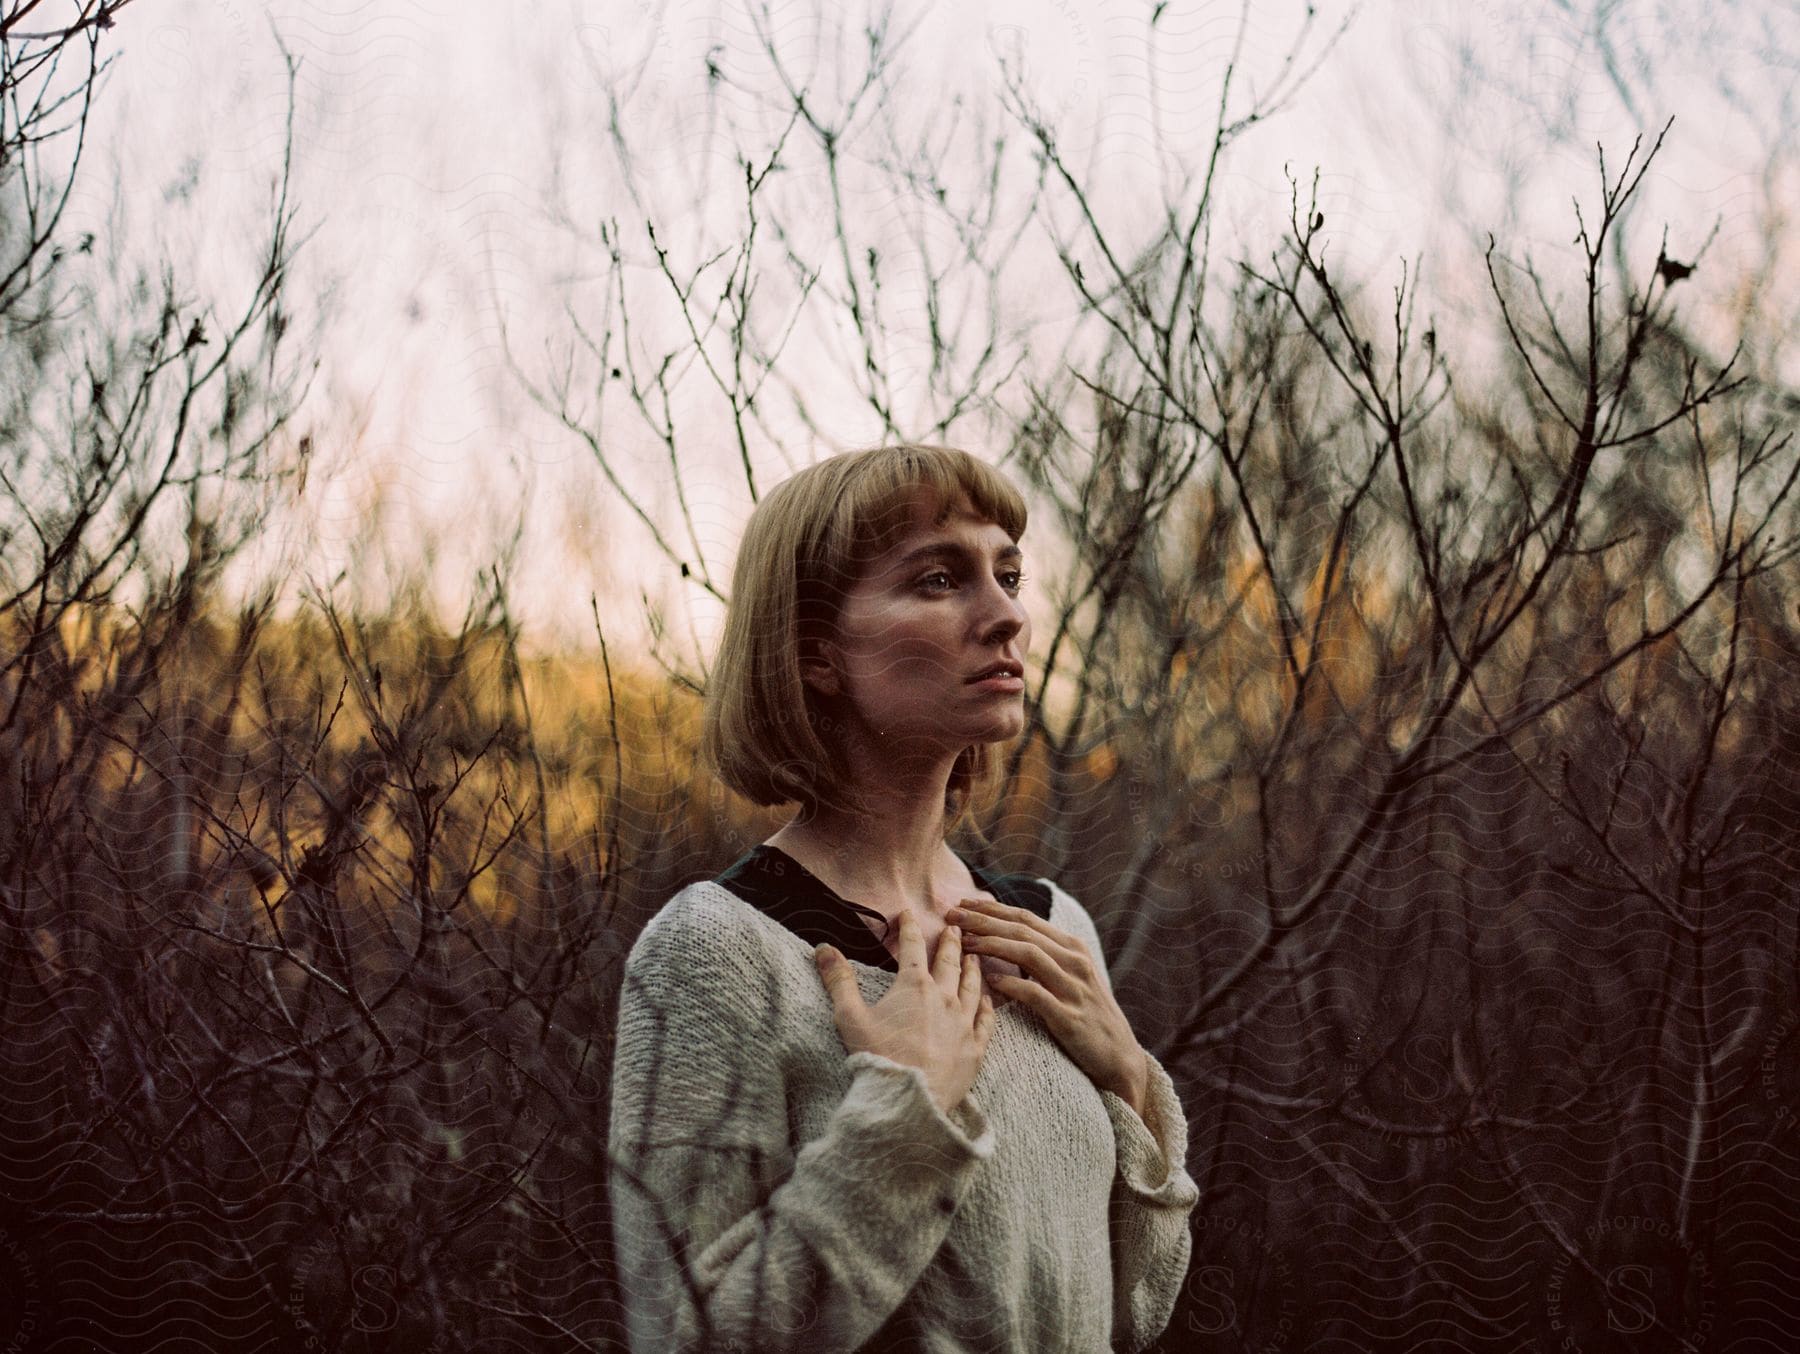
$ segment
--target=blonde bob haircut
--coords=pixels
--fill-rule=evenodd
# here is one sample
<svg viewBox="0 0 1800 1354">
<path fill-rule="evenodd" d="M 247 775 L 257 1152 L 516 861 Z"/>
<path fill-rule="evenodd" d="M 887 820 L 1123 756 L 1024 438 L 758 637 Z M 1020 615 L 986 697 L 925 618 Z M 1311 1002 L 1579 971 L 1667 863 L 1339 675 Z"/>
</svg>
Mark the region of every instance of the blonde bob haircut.
<svg viewBox="0 0 1800 1354">
<path fill-rule="evenodd" d="M 922 489 L 938 526 L 965 498 L 976 514 L 1001 527 L 1016 544 L 1025 529 L 1028 511 L 1020 494 L 999 472 L 963 450 L 938 445 L 902 444 L 834 455 L 789 477 L 760 499 L 747 524 L 737 555 L 722 637 L 705 692 L 701 752 L 725 785 L 760 806 L 799 802 L 803 821 L 821 804 L 866 819 L 874 810 L 852 788 L 837 732 L 844 726 L 833 701 L 802 681 L 800 659 L 834 634 L 846 591 L 907 534 Z M 946 787 L 946 836 L 991 806 L 1000 789 L 1001 762 L 992 744 L 971 744 L 958 755 Z"/>
</svg>

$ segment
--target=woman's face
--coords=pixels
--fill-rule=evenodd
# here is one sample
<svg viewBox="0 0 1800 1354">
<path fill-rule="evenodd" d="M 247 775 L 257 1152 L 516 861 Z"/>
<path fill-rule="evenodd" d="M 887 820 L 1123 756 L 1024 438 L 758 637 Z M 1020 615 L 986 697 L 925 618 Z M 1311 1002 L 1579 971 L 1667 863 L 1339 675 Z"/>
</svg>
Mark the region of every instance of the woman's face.
<svg viewBox="0 0 1800 1354">
<path fill-rule="evenodd" d="M 921 492 L 914 500 L 911 530 L 850 589 L 838 621 L 833 674 L 805 664 L 808 680 L 844 698 L 852 717 L 866 725 L 876 745 L 921 749 L 932 743 L 956 752 L 973 743 L 1005 741 L 1023 734 L 1025 722 L 1022 681 L 989 684 L 970 680 L 1001 661 L 1012 662 L 1021 675 L 1030 640 L 1030 620 L 1020 601 L 1023 555 L 999 525 L 978 518 L 964 498 L 940 526 L 931 524 L 929 495 Z"/>
</svg>

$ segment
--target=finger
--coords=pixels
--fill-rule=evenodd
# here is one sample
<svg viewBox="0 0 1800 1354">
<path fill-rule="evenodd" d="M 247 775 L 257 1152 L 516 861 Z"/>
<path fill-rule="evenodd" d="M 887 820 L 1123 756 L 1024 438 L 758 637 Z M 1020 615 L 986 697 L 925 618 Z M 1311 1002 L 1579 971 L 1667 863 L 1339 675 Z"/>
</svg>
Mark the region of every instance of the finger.
<svg viewBox="0 0 1800 1354">
<path fill-rule="evenodd" d="M 969 937 L 966 947 L 984 957 L 1007 961 L 1016 965 L 1038 984 L 1066 998 L 1072 995 L 1077 985 L 1073 975 L 1063 968 L 1062 956 L 1049 952 L 1037 937 L 1027 940 L 982 935 Z"/>
<path fill-rule="evenodd" d="M 1079 939 L 1070 933 L 1054 926 L 1028 909 L 1017 907 L 982 898 L 963 899 L 961 906 L 986 920 L 982 933 L 1010 935 L 1016 938 L 1037 937 L 1050 944 L 1051 948 L 1086 954 L 1086 947 Z"/>
<path fill-rule="evenodd" d="M 1063 1009 L 1056 1003 L 1053 993 L 1043 984 L 1029 978 L 1006 974 L 992 974 L 987 976 L 990 989 L 997 995 L 1009 1001 L 1019 1001 L 1036 1011 L 1040 1016 L 1048 1017 L 1052 1010 Z"/>
<path fill-rule="evenodd" d="M 984 990 L 981 965 L 977 955 L 963 953 L 958 997 L 965 1016 L 972 1020 Z"/>
<path fill-rule="evenodd" d="M 927 970 L 927 957 L 923 935 L 913 914 L 908 910 L 903 910 L 898 917 L 898 950 L 897 959 L 900 969 L 916 968 L 922 971 Z"/>
<path fill-rule="evenodd" d="M 850 962 L 831 946 L 822 944 L 816 947 L 814 953 L 815 963 L 834 1008 L 834 1013 L 839 1017 L 853 1014 L 863 1004 Z"/>
<path fill-rule="evenodd" d="M 940 934 L 932 964 L 932 976 L 940 985 L 952 992 L 956 991 L 959 983 L 963 952 L 960 928 L 949 924 Z"/>
<path fill-rule="evenodd" d="M 965 947 L 1012 960 L 1023 968 L 1028 967 L 1026 961 L 1018 956 L 1027 951 L 1005 951 L 993 942 L 1008 942 L 1032 947 L 1035 951 L 1046 956 L 1058 967 L 1072 968 L 1079 961 L 1091 962 L 1091 954 L 1078 938 L 1052 927 L 1024 909 L 1007 909 L 1025 920 L 1002 917 L 993 910 L 997 905 L 989 904 L 977 914 L 976 926 L 970 929 Z"/>
<path fill-rule="evenodd" d="M 980 1000 L 974 1028 L 974 1034 L 979 1044 L 985 1047 L 992 1033 L 996 1021 L 995 1006 L 991 995 L 984 992 Z"/>
</svg>

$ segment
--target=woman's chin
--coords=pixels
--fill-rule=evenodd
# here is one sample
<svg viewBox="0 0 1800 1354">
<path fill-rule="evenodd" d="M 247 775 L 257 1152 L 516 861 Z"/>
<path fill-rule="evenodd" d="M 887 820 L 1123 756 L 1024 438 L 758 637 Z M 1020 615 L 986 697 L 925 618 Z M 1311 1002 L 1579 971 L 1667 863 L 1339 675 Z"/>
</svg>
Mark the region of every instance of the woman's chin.
<svg viewBox="0 0 1800 1354">
<path fill-rule="evenodd" d="M 1019 737 L 1025 730 L 1026 722 L 1022 706 L 1002 717 L 989 721 L 981 732 L 974 736 L 969 740 L 993 743 L 1007 742 Z"/>
</svg>

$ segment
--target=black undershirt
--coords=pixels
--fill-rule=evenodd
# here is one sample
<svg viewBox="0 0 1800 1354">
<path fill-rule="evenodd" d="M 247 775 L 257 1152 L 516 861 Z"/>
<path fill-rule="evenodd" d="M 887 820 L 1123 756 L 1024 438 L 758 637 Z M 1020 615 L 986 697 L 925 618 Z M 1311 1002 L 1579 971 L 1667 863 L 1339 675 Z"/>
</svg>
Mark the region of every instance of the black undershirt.
<svg viewBox="0 0 1800 1354">
<path fill-rule="evenodd" d="M 841 897 L 796 859 L 781 849 L 761 842 L 712 879 L 813 945 L 827 942 L 851 960 L 897 973 L 897 961 L 859 916 L 885 921 L 881 912 Z M 978 887 L 1004 904 L 1021 907 L 1047 920 L 1051 909 L 1050 889 L 1042 880 L 1022 873 L 991 874 L 970 865 L 969 870 Z"/>
</svg>

